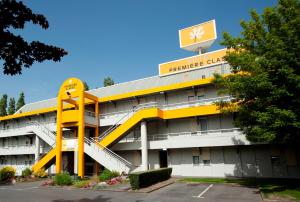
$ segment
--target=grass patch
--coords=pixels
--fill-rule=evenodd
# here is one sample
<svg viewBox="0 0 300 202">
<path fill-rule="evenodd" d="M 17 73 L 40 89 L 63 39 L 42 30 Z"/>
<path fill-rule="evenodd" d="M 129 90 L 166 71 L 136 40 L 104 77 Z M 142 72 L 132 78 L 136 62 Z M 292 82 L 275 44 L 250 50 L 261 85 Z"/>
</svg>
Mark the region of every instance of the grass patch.
<svg viewBox="0 0 300 202">
<path fill-rule="evenodd" d="M 251 187 L 257 187 L 262 193 L 265 198 L 270 198 L 278 196 L 284 198 L 291 199 L 295 201 L 300 201 L 300 180 L 298 179 L 272 179 L 250 178 L 244 179 L 236 178 L 185 178 L 177 180 L 180 182 L 191 183 L 199 183 L 222 184 L 234 184 Z"/>
</svg>

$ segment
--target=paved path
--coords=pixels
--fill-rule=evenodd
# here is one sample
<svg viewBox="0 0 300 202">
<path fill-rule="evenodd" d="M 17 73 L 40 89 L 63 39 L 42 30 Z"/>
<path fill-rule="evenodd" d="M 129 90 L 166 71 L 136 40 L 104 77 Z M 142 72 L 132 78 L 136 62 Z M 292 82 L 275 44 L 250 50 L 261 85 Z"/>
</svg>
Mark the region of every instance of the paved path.
<svg viewBox="0 0 300 202">
<path fill-rule="evenodd" d="M 239 202 L 237 201 L 246 202 L 260 202 L 262 201 L 257 189 L 252 188 L 224 185 L 195 184 L 175 183 L 173 184 L 151 193 L 137 193 L 121 192 L 99 191 L 62 187 L 64 188 L 56 187 L 40 187 L 41 182 L 34 182 L 32 183 L 22 183 L 14 185 L 4 186 L 0 186 L 0 202 L 50 202 L 48 201 L 57 202 L 121 202 L 170 202 L 168 201 L 177 202 Z"/>
</svg>

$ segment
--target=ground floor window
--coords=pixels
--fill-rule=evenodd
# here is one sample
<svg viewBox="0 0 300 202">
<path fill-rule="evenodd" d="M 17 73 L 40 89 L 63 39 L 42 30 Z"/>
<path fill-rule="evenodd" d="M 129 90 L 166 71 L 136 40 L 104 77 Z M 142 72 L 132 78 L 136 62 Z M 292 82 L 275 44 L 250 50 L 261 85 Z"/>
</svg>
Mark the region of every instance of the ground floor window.
<svg viewBox="0 0 300 202">
<path fill-rule="evenodd" d="M 198 166 L 200 162 L 199 156 L 193 156 L 193 164 L 194 166 Z"/>
</svg>

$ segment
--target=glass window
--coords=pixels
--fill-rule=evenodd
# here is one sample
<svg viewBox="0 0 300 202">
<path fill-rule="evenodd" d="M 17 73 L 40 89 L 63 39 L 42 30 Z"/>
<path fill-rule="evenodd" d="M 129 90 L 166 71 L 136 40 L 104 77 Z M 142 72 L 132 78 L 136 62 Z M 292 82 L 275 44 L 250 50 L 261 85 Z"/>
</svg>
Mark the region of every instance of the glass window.
<svg viewBox="0 0 300 202">
<path fill-rule="evenodd" d="M 194 101 L 195 101 L 195 96 L 188 96 L 188 100 L 189 102 Z"/>
<path fill-rule="evenodd" d="M 197 165 L 195 166 L 199 165 L 199 156 L 193 156 L 193 165 Z"/>
<path fill-rule="evenodd" d="M 206 97 L 205 96 L 203 93 L 202 95 L 198 95 L 197 98 L 198 100 L 202 100 Z"/>
<path fill-rule="evenodd" d="M 210 165 L 210 160 L 203 160 L 203 164 L 206 165 Z"/>
<path fill-rule="evenodd" d="M 207 126 L 207 120 L 205 119 L 200 119 L 200 129 L 201 133 L 206 133 L 208 129 Z"/>
</svg>

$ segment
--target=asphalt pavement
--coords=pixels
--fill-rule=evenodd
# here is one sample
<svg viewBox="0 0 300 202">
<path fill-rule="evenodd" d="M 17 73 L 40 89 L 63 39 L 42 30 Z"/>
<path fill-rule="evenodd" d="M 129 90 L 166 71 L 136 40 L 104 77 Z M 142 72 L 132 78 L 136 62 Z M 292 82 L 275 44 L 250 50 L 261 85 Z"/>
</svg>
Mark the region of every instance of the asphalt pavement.
<svg viewBox="0 0 300 202">
<path fill-rule="evenodd" d="M 115 192 L 109 191 L 93 190 L 64 187 L 42 187 L 40 182 L 34 182 L 30 183 L 18 183 L 14 185 L 0 185 L 0 202 L 97 202 L 156 202 L 219 202 L 261 202 L 262 200 L 258 190 L 259 189 L 239 186 L 215 184 L 197 184 L 175 183 L 150 193 Z"/>
</svg>

